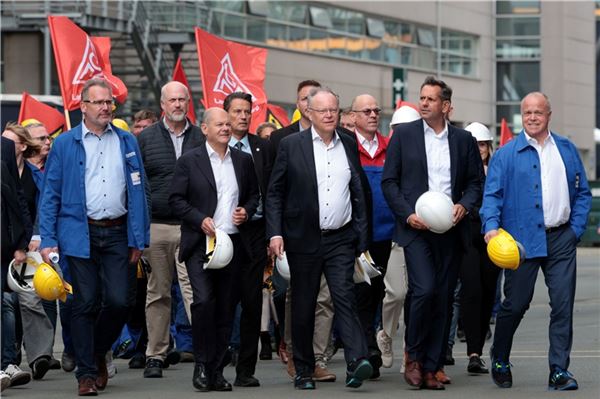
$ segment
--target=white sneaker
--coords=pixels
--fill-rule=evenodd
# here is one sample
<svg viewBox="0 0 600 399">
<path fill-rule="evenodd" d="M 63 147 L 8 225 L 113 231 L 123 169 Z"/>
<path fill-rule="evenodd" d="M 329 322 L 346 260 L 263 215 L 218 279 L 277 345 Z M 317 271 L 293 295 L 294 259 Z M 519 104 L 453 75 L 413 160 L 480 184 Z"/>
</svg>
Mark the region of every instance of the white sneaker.
<svg viewBox="0 0 600 399">
<path fill-rule="evenodd" d="M 0 370 L 0 392 L 3 392 L 5 389 L 9 387 L 11 383 L 10 376 L 6 373 L 4 371 Z"/>
<path fill-rule="evenodd" d="M 10 380 L 10 385 L 11 387 L 23 385 L 28 384 L 31 380 L 31 373 L 21 370 L 17 365 L 11 364 L 7 366 L 4 372 L 9 376 Z"/>
<path fill-rule="evenodd" d="M 106 354 L 105 358 L 106 360 L 108 374 L 108 378 L 110 379 L 114 377 L 117 373 L 117 368 L 115 364 L 113 362 L 113 354 L 112 350 L 109 350 Z"/>
<path fill-rule="evenodd" d="M 376 339 L 378 347 L 381 352 L 382 366 L 386 368 L 390 368 L 393 364 L 393 357 L 392 338 L 387 335 L 384 330 L 380 330 L 376 335 Z"/>
</svg>

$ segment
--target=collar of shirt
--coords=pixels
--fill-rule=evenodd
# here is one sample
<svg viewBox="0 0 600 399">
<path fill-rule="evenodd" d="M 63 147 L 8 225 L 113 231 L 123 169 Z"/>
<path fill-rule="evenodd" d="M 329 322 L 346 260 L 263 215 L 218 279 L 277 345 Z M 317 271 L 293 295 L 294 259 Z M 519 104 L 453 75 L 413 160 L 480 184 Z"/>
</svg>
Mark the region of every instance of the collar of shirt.
<svg viewBox="0 0 600 399">
<path fill-rule="evenodd" d="M 205 143 L 206 146 L 209 158 L 215 158 L 215 157 L 220 160 L 221 160 L 220 155 L 212 148 L 208 142 Z M 230 157 L 230 149 L 231 148 L 227 147 L 225 155 L 223 159 L 224 160 L 228 158 L 226 157 Z"/>
<path fill-rule="evenodd" d="M 165 117 L 164 116 L 162 120 L 165 127 L 169 132 L 169 133 L 174 135 L 177 137 L 179 137 L 183 135 L 188 129 L 190 127 L 188 119 L 186 117 L 186 124 L 183 130 L 178 134 L 169 126 L 167 122 Z"/>
<path fill-rule="evenodd" d="M 424 133 L 426 134 L 429 133 L 433 134 L 434 137 L 438 139 L 444 139 L 447 137 L 448 133 L 448 125 L 446 121 L 445 124 L 443 131 L 441 133 L 437 134 L 433 128 L 431 127 L 423 120 Z"/>
<path fill-rule="evenodd" d="M 535 146 L 542 147 L 548 143 L 551 142 L 549 143 L 555 144 L 554 138 L 553 137 L 550 131 L 548 131 L 548 134 L 544 141 L 542 145 L 539 144 L 537 140 L 528 135 L 525 130 L 523 130 L 523 134 L 524 134 L 526 139 L 529 144 L 535 147 Z"/>
<path fill-rule="evenodd" d="M 370 146 L 374 145 L 376 148 L 378 145 L 378 137 L 376 132 L 373 139 L 374 140 L 369 140 L 365 137 L 357 130 L 355 130 L 355 133 L 361 145 L 364 147 L 368 145 Z"/>
<path fill-rule="evenodd" d="M 248 138 L 248 134 L 246 134 L 240 139 L 239 140 L 232 135 L 229 142 L 229 146 L 235 148 L 236 144 L 239 142 L 243 143 L 242 144 L 242 150 L 249 149 L 250 147 L 249 139 Z"/>
<path fill-rule="evenodd" d="M 87 127 L 84 120 L 82 123 L 82 137 L 84 138 L 89 134 L 96 135 L 96 134 L 90 131 Z M 109 133 L 113 132 L 113 130 L 110 124 L 107 124 L 107 125 L 103 133 Z"/>
<path fill-rule="evenodd" d="M 312 140 L 313 142 L 318 141 L 322 142 L 324 146 L 325 144 L 322 139 L 316 131 L 314 127 L 314 126 L 311 125 L 311 132 Z M 336 145 L 339 139 L 339 137 L 337 131 L 334 131 L 334 135 L 333 136 L 332 141 L 328 146 L 327 144 L 327 148 L 331 148 Z"/>
</svg>

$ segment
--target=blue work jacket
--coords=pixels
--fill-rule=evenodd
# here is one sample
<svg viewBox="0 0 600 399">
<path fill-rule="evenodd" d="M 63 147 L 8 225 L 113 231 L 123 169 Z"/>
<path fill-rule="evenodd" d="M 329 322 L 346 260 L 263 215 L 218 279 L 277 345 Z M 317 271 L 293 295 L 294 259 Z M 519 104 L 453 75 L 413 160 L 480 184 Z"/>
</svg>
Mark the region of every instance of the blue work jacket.
<svg viewBox="0 0 600 399">
<path fill-rule="evenodd" d="M 60 135 L 54 142 L 45 166 L 43 189 L 39 206 L 41 248 L 58 246 L 61 254 L 84 258 L 90 258 L 90 244 L 85 191 L 85 175 L 86 155 L 82 139 L 82 124 Z M 143 249 L 149 245 L 150 223 L 147 200 L 145 190 L 146 179 L 139 147 L 134 135 L 110 125 L 119 137 L 127 186 L 127 221 L 128 247 Z"/>
<path fill-rule="evenodd" d="M 482 234 L 502 227 L 524 246 L 527 259 L 531 258 L 547 256 L 547 245 L 542 202 L 542 192 L 540 170 L 540 160 L 536 149 L 528 143 L 525 134 L 522 133 L 506 144 L 495 153 L 490 162 L 484 192 L 483 202 L 480 212 L 482 223 Z M 574 144 L 567 139 L 551 132 L 565 166 L 571 210 L 569 223 L 578 240 L 584 234 L 591 205 L 591 195 L 582 161 Z"/>
</svg>

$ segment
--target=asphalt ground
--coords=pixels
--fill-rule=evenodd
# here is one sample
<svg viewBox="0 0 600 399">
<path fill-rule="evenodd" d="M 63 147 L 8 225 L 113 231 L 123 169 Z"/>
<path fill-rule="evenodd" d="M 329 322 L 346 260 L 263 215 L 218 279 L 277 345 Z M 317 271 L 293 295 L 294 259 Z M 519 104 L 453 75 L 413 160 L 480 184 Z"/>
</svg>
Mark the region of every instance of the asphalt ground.
<svg viewBox="0 0 600 399">
<path fill-rule="evenodd" d="M 512 389 L 500 389 L 493 384 L 489 375 L 479 376 L 469 376 L 466 371 L 467 361 L 465 344 L 457 341 L 454 351 L 457 365 L 445 367 L 453 383 L 447 386 L 445 391 L 419 391 L 411 389 L 404 381 L 399 371 L 400 360 L 397 356 L 391 369 L 381 369 L 381 378 L 377 381 L 369 381 L 357 390 L 344 388 L 345 363 L 340 352 L 330 362 L 330 369 L 338 375 L 338 381 L 334 383 L 317 383 L 316 391 L 295 391 L 282 363 L 275 356 L 272 361 L 258 361 L 256 377 L 262 382 L 259 388 L 234 388 L 233 392 L 225 393 L 216 392 L 204 393 L 194 392 L 191 381 L 193 365 L 189 363 L 172 366 L 164 372 L 163 379 L 143 379 L 141 370 L 128 370 L 127 360 L 115 360 L 119 373 L 110 380 L 107 389 L 99 395 L 104 397 L 140 399 L 157 398 L 224 397 L 250 399 L 279 398 L 335 398 L 342 395 L 346 397 L 409 398 L 484 398 L 489 399 L 578 398 L 593 399 L 600 398 L 600 248 L 581 248 L 578 253 L 578 277 L 574 321 L 574 339 L 570 370 L 578 380 L 580 390 L 567 392 L 547 391 L 548 369 L 547 357 L 548 341 L 549 302 L 542 274 L 538 278 L 534 299 L 516 334 L 511 358 L 514 384 Z M 38 398 L 49 399 L 77 396 L 77 386 L 74 374 L 51 369 L 42 381 L 33 381 L 25 386 L 6 389 L 2 397 L 34 399 Z M 236 371 L 231 367 L 226 367 L 224 376 L 233 382 Z M 59 337 L 55 346 L 55 357 L 60 359 L 62 352 L 62 343 Z M 395 339 L 394 352 L 401 355 L 401 339 Z M 489 340 L 484 349 L 484 360 L 489 364 L 488 352 Z"/>
</svg>

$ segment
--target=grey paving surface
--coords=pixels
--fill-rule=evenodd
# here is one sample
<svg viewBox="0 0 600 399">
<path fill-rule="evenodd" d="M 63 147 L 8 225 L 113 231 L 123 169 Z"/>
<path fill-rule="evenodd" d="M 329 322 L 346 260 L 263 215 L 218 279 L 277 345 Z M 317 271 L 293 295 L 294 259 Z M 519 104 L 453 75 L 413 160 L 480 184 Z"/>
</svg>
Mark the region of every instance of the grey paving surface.
<svg viewBox="0 0 600 399">
<path fill-rule="evenodd" d="M 319 398 L 367 396 L 381 398 L 487 398 L 491 399 L 546 398 L 580 398 L 591 399 L 600 398 L 600 249 L 586 249 L 579 250 L 578 263 L 578 282 L 574 322 L 575 336 L 570 370 L 574 373 L 580 384 L 580 390 L 572 392 L 548 392 L 546 388 L 548 373 L 547 358 L 549 309 L 546 289 L 540 276 L 531 308 L 526 315 L 517 333 L 512 357 L 514 385 L 510 390 L 502 390 L 493 385 L 489 376 L 468 376 L 466 372 L 465 344 L 458 342 L 454 352 L 458 364 L 446 368 L 453 381 L 444 392 L 415 391 L 408 388 L 399 373 L 398 362 L 390 369 L 383 369 L 380 381 L 369 382 L 357 390 L 345 389 L 342 381 L 318 384 L 316 392 L 295 392 L 279 360 L 259 361 L 256 375 L 263 385 L 259 388 L 236 388 L 230 393 L 199 393 L 194 391 L 191 384 L 192 364 L 181 364 L 166 370 L 163 379 L 143 379 L 140 370 L 129 370 L 125 361 L 117 360 L 118 374 L 111 380 L 102 397 L 125 398 L 159 398 L 222 397 L 252 399 L 267 398 Z M 6 390 L 2 396 L 11 398 L 48 399 L 76 396 L 76 382 L 73 374 L 60 371 L 50 371 L 42 381 L 35 381 L 25 386 Z M 339 377 L 344 375 L 344 362 L 339 354 L 331 361 L 331 367 Z M 233 382 L 235 371 L 229 366 L 224 374 Z M 60 359 L 62 349 L 57 341 L 56 357 Z M 396 353 L 400 353 L 400 343 L 398 338 L 394 345 Z M 488 349 L 488 342 L 484 351 Z"/>
</svg>

